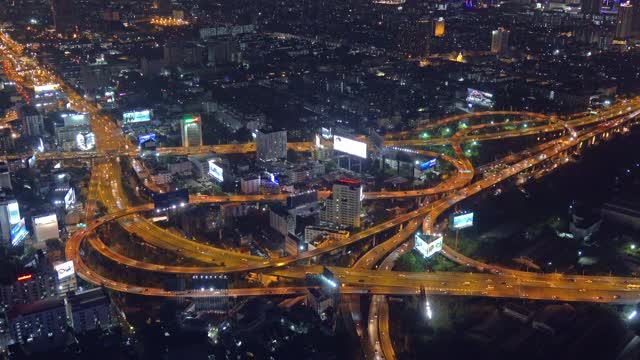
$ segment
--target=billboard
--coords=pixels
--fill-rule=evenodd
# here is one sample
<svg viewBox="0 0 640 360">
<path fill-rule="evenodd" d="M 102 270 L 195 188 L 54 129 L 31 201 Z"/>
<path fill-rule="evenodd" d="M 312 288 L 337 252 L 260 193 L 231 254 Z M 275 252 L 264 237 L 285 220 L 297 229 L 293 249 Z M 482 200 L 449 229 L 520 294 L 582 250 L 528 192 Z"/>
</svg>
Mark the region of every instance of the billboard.
<svg viewBox="0 0 640 360">
<path fill-rule="evenodd" d="M 35 93 L 39 93 L 53 91 L 57 90 L 60 87 L 56 84 L 45 84 L 41 85 L 38 85 L 34 86 L 34 91 Z"/>
<path fill-rule="evenodd" d="M 323 138 L 328 140 L 329 139 L 332 137 L 332 132 L 330 128 L 326 128 L 322 127 L 321 130 L 321 135 Z"/>
<path fill-rule="evenodd" d="M 61 280 L 75 274 L 75 271 L 73 261 L 68 261 L 63 263 L 62 263 L 54 267 L 58 275 L 58 279 Z"/>
<path fill-rule="evenodd" d="M 148 134 L 140 135 L 138 136 L 139 144 L 140 146 L 149 141 L 156 141 L 156 135 L 152 133 Z"/>
<path fill-rule="evenodd" d="M 9 222 L 12 226 L 20 222 L 21 218 L 20 217 L 19 207 L 17 201 L 10 202 L 12 203 L 7 204 L 7 210 L 9 217 Z"/>
<path fill-rule="evenodd" d="M 367 158 L 367 147 L 366 143 L 357 141 L 347 138 L 340 136 L 334 135 L 334 150 L 339 151 L 362 158 Z"/>
<path fill-rule="evenodd" d="M 421 164 L 420 165 L 420 170 L 423 171 L 435 167 L 437 160 L 436 158 L 435 158 Z"/>
<path fill-rule="evenodd" d="M 65 127 L 74 126 L 88 126 L 89 124 L 89 117 L 88 113 L 66 113 L 61 115 Z"/>
<path fill-rule="evenodd" d="M 485 92 L 480 91 L 475 89 L 468 88 L 467 96 L 466 101 L 471 104 L 475 104 L 488 107 L 493 107 L 494 103 L 493 94 Z"/>
<path fill-rule="evenodd" d="M 154 207 L 157 209 L 166 209 L 179 207 L 186 205 L 189 201 L 189 194 L 187 189 L 178 190 L 164 193 L 153 193 L 152 196 L 154 203 Z"/>
<path fill-rule="evenodd" d="M 417 234 L 415 236 L 415 244 L 414 249 L 421 253 L 425 258 L 427 258 L 438 252 L 442 250 L 443 244 L 443 236 L 433 236 Z"/>
<path fill-rule="evenodd" d="M 11 243 L 13 247 L 21 243 L 28 234 L 28 232 L 26 228 L 25 219 L 21 218 L 19 222 L 13 226 L 10 232 Z"/>
<path fill-rule="evenodd" d="M 66 211 L 71 205 L 75 204 L 76 200 L 75 193 L 74 189 L 70 187 L 64 197 L 65 209 Z"/>
<path fill-rule="evenodd" d="M 142 122 L 146 122 L 151 120 L 151 111 L 149 110 L 142 110 L 140 111 L 135 111 L 127 112 L 123 113 L 123 124 L 128 125 L 126 124 L 130 124 Z"/>
<path fill-rule="evenodd" d="M 455 214 L 452 215 L 452 219 L 450 223 L 451 224 L 451 228 L 456 230 L 465 228 L 473 226 L 473 222 L 474 214 L 473 212 L 469 212 L 471 213 Z"/>
<path fill-rule="evenodd" d="M 208 160 L 209 169 L 208 174 L 211 178 L 212 177 L 221 182 L 224 181 L 223 174 L 223 169 L 219 166 L 216 164 L 214 159 L 209 159 L 211 160 Z"/>
<path fill-rule="evenodd" d="M 32 219 L 32 225 L 35 237 L 37 241 L 43 241 L 49 239 L 55 239 L 59 238 L 58 223 L 56 214 L 50 214 L 48 215 L 34 216 Z"/>
</svg>

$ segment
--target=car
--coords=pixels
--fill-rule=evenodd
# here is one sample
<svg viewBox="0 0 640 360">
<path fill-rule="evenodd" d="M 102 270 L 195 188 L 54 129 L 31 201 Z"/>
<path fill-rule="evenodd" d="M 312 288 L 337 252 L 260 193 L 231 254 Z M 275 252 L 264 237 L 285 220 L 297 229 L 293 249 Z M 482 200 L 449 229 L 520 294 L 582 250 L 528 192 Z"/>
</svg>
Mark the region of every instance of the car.
<svg viewBox="0 0 640 360">
<path fill-rule="evenodd" d="M 586 289 L 582 288 L 577 291 L 581 292 L 586 292 Z"/>
<path fill-rule="evenodd" d="M 469 286 L 472 284 L 468 281 L 466 281 L 462 284 L 465 286 Z"/>
<path fill-rule="evenodd" d="M 553 300 L 558 300 L 559 298 L 559 297 L 555 295 L 553 296 L 552 297 Z"/>
<path fill-rule="evenodd" d="M 615 300 L 622 298 L 618 295 L 614 295 L 613 298 L 613 299 L 617 299 Z"/>
</svg>

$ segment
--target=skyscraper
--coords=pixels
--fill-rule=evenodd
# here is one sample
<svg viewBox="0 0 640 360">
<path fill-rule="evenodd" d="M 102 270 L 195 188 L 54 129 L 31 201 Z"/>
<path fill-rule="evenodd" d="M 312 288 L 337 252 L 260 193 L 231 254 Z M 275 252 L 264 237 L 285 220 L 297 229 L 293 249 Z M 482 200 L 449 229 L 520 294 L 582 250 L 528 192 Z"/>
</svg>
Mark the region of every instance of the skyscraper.
<svg viewBox="0 0 640 360">
<path fill-rule="evenodd" d="M 617 19 L 616 26 L 615 38 L 622 40 L 629 38 L 631 36 L 633 25 L 634 9 L 631 3 L 628 1 L 625 3 L 621 4 L 618 11 L 618 15 Z"/>
<path fill-rule="evenodd" d="M 184 116 L 181 121 L 181 127 L 180 125 L 182 141 L 182 146 L 187 147 L 198 146 L 202 146 L 202 127 L 200 115 L 189 114 Z"/>
<path fill-rule="evenodd" d="M 30 136 L 40 136 L 44 135 L 44 120 L 42 115 L 35 107 L 29 106 L 23 106 L 20 110 L 20 116 L 22 123 L 23 128 L 26 134 Z"/>
<path fill-rule="evenodd" d="M 286 158 L 287 154 L 287 133 L 284 129 L 280 131 L 275 131 L 266 133 L 264 132 L 258 131 L 256 138 L 256 150 L 258 159 L 265 161 L 268 161 Z"/>
<path fill-rule="evenodd" d="M 51 0 L 51 5 L 52 15 L 56 32 L 64 34 L 74 31 L 77 19 L 75 9 L 77 4 L 74 4 L 74 0 Z"/>
<path fill-rule="evenodd" d="M 581 13 L 583 14 L 592 15 L 596 15 L 600 13 L 601 5 L 602 4 L 601 0 L 581 0 Z"/>
<path fill-rule="evenodd" d="M 444 36 L 445 32 L 445 21 L 443 17 L 440 17 L 434 21 L 434 36 L 436 37 L 440 37 Z"/>
<path fill-rule="evenodd" d="M 325 206 L 320 215 L 322 221 L 332 222 L 337 224 L 356 227 L 360 227 L 360 218 L 363 190 L 362 186 L 358 181 L 342 180 L 338 180 L 333 185 L 331 198 L 325 201 Z"/>
<path fill-rule="evenodd" d="M 509 36 L 510 32 L 504 28 L 501 27 L 496 30 L 492 31 L 491 53 L 502 56 L 508 54 L 509 44 L 508 46 L 509 40 Z"/>
<path fill-rule="evenodd" d="M 433 32 L 433 23 L 431 19 L 427 18 L 422 18 L 417 21 L 409 22 L 405 29 L 401 33 L 400 43 L 402 46 L 402 50 L 407 57 L 412 58 L 423 58 L 429 56 L 431 39 Z"/>
</svg>

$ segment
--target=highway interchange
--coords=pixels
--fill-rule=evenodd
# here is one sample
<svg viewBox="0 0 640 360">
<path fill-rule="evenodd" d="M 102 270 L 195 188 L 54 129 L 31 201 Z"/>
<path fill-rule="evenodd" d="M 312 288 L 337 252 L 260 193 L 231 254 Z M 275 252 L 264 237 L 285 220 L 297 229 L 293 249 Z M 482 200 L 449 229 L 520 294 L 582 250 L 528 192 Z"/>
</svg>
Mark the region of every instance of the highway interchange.
<svg viewBox="0 0 640 360">
<path fill-rule="evenodd" d="M 313 258 L 369 238 L 384 231 L 403 227 L 387 241 L 378 241 L 378 245 L 362 256 L 352 268 L 329 267 L 340 281 L 339 293 L 356 295 L 373 294 L 367 328 L 369 348 L 378 358 L 395 358 L 388 334 L 388 310 L 385 295 L 416 295 L 422 286 L 429 295 L 453 295 L 619 303 L 637 303 L 640 299 L 640 280 L 628 277 L 602 277 L 522 272 L 473 260 L 445 245 L 442 254 L 455 262 L 477 269 L 484 273 L 402 273 L 390 271 L 399 254 L 410 250 L 410 238 L 418 228 L 427 233 L 439 227 L 440 217 L 458 203 L 518 174 L 564 163 L 570 151 L 625 126 L 640 114 L 640 98 L 623 100 L 598 114 L 578 114 L 564 121 L 541 114 L 517 112 L 491 112 L 456 115 L 408 131 L 387 135 L 385 145 L 431 157 L 437 157 L 456 168 L 453 175 L 433 188 L 395 192 L 372 192 L 364 194 L 367 201 L 395 198 L 417 198 L 422 207 L 354 234 L 346 240 L 288 257 L 265 259 L 197 243 L 158 226 L 143 215 L 154 210 L 152 204 L 132 206 L 123 191 L 119 157 L 138 157 L 138 149 L 129 142 L 115 123 L 34 59 L 24 54 L 24 49 L 0 32 L 0 52 L 4 57 L 5 71 L 12 66 L 17 70 L 8 74 L 17 83 L 26 88 L 45 83 L 58 84 L 68 96 L 74 110 L 91 113 L 91 126 L 96 136 L 97 151 L 81 153 L 45 153 L 37 155 L 38 159 L 57 160 L 95 158 L 89 189 L 86 228 L 73 234 L 66 244 L 66 257 L 73 260 L 77 274 L 85 280 L 121 292 L 155 296 L 180 297 L 282 295 L 305 294 L 306 287 L 258 288 L 173 292 L 110 279 L 91 269 L 82 257 L 81 247 L 85 242 L 101 255 L 118 264 L 156 273 L 191 274 L 246 272 L 260 271 L 288 278 L 303 279 L 307 272 L 321 272 L 321 267 L 295 266 L 296 262 Z M 475 169 L 464 155 L 460 144 L 478 141 L 489 141 L 551 132 L 561 134 L 559 138 L 542 143 L 522 152 L 498 160 L 501 170 L 474 182 Z M 111 249 L 96 234 L 96 228 L 116 220 L 124 229 L 139 236 L 146 243 L 210 265 L 200 267 L 153 264 L 129 258 Z M 473 125 L 442 138 L 417 139 L 422 132 L 472 119 L 479 119 L 489 116 L 513 117 L 519 119 L 509 124 L 520 128 L 513 130 L 501 130 L 506 122 Z M 159 148 L 159 155 L 184 155 L 202 153 L 228 154 L 254 152 L 255 144 L 249 143 L 183 148 Z M 198 204 L 285 201 L 286 194 L 273 195 L 192 196 L 187 206 Z M 443 144 L 452 146 L 456 158 L 412 147 Z M 289 148 L 298 151 L 313 151 L 313 143 L 290 143 Z M 361 312 L 355 301 L 345 301 L 346 309 L 355 317 Z M 98 201 L 108 209 L 107 215 L 92 219 Z M 479 134 L 483 128 L 496 131 Z M 6 122 L 14 120 L 11 113 Z"/>
</svg>

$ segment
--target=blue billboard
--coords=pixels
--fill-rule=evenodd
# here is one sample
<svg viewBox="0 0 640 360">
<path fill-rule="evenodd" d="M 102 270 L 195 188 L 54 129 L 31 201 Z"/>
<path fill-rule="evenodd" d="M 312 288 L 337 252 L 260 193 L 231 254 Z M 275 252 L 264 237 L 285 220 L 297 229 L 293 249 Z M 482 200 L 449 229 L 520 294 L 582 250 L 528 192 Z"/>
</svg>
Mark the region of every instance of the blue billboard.
<svg viewBox="0 0 640 360">
<path fill-rule="evenodd" d="M 152 133 L 151 134 L 147 134 L 141 135 L 138 136 L 139 144 L 140 145 L 141 145 L 148 141 L 156 141 L 156 135 Z"/>
<path fill-rule="evenodd" d="M 473 226 L 473 222 L 474 214 L 473 212 L 469 212 L 471 213 L 455 214 L 453 215 L 452 220 L 452 229 L 456 230 L 465 228 Z"/>
<path fill-rule="evenodd" d="M 25 225 L 25 219 L 21 218 L 19 222 L 13 226 L 10 232 L 11 243 L 13 247 L 21 243 L 28 234 L 28 232 Z"/>
<path fill-rule="evenodd" d="M 435 167 L 437 160 L 436 158 L 435 158 L 421 164 L 420 166 L 420 170 L 423 171 Z"/>
</svg>

